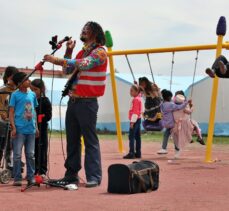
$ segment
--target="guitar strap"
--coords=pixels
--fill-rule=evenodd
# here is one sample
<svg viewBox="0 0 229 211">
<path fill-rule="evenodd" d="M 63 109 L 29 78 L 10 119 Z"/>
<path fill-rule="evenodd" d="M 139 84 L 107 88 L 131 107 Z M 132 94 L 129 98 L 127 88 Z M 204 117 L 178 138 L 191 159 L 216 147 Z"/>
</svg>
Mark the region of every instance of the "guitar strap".
<svg viewBox="0 0 229 211">
<path fill-rule="evenodd" d="M 71 76 L 68 80 L 65 86 L 63 91 L 62 92 L 62 97 L 65 97 L 69 92 L 72 88 L 72 86 L 78 76 L 79 72 L 80 72 L 77 68 L 76 66 Z M 94 43 L 90 46 L 86 48 L 87 47 L 84 47 L 82 52 L 83 54 L 82 56 L 78 54 L 77 56 L 81 57 L 79 58 L 84 58 L 88 56 L 93 50 L 99 46 L 99 45 Z"/>
</svg>

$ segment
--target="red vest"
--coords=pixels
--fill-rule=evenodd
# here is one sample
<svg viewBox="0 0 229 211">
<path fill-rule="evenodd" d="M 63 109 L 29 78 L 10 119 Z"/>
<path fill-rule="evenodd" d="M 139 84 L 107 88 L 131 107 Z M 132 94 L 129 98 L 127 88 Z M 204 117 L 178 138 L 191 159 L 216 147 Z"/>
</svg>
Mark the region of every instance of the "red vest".
<svg viewBox="0 0 229 211">
<path fill-rule="evenodd" d="M 98 66 L 90 69 L 91 70 L 84 70 L 79 73 L 79 77 L 77 83 L 75 87 L 74 94 L 84 97 L 99 97 L 104 95 L 105 89 L 106 72 L 107 66 L 107 59 L 104 64 Z M 77 54 L 76 59 L 82 59 L 84 51 L 82 50 Z"/>
</svg>

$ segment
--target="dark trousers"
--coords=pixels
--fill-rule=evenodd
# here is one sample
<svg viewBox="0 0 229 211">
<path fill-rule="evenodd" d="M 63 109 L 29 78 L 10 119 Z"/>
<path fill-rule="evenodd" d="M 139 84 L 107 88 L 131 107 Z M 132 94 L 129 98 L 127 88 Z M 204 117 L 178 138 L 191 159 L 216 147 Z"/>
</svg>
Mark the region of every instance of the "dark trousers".
<svg viewBox="0 0 229 211">
<path fill-rule="evenodd" d="M 96 132 L 96 127 L 98 107 L 98 103 L 96 98 L 81 99 L 79 98 L 74 98 L 69 100 L 66 115 L 66 122 L 67 148 L 67 158 L 65 162 L 65 166 L 66 170 L 65 176 L 75 176 L 81 168 L 81 135 L 84 139 L 85 149 L 85 163 L 84 163 L 87 181 L 95 181 L 100 183 L 102 178 L 101 159 L 100 148 L 99 141 Z"/>
<path fill-rule="evenodd" d="M 40 137 L 35 139 L 35 174 L 40 174 L 40 175 L 48 173 L 47 172 L 47 162 L 48 144 L 48 127 L 46 122 L 46 125 L 42 125 L 40 132 Z M 40 148 L 40 157 L 39 154 L 39 146 Z M 40 163 L 39 160 L 39 156 L 40 158 Z"/>
<path fill-rule="evenodd" d="M 12 144 L 10 135 L 11 135 L 9 130 L 8 138 L 6 141 L 6 137 L 0 137 L 0 160 L 1 162 L 3 157 L 4 151 L 5 149 L 5 160 L 6 168 L 10 168 L 11 166 L 11 169 L 13 165 L 12 156 Z"/>
<path fill-rule="evenodd" d="M 215 72 L 216 75 L 221 78 L 229 78 L 229 63 L 227 59 L 222 55 L 217 58 L 212 66 L 212 68 Z M 221 73 L 219 67 L 219 61 L 221 61 L 225 64 L 223 65 L 226 65 L 226 73 L 224 74 Z"/>
<path fill-rule="evenodd" d="M 134 124 L 133 128 L 130 128 L 129 131 L 129 153 L 133 154 L 134 156 L 135 152 L 135 146 L 136 148 L 136 154 L 140 156 L 141 156 L 141 119 L 138 119 Z M 135 143 L 136 140 L 136 145 Z"/>
</svg>

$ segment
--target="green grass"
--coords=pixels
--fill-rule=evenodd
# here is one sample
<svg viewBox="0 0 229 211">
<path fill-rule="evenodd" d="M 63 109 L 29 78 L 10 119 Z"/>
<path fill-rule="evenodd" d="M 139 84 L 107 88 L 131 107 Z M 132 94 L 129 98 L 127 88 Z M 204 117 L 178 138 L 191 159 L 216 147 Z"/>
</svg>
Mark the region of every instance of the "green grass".
<svg viewBox="0 0 229 211">
<path fill-rule="evenodd" d="M 214 137 L 213 138 L 213 143 L 216 144 L 229 144 L 229 137 L 227 136 L 216 136 Z M 205 137 L 205 140 L 207 140 L 207 137 Z"/>
<path fill-rule="evenodd" d="M 161 142 L 163 137 L 163 133 L 159 132 L 150 132 L 146 133 L 142 133 L 142 141 L 147 142 Z M 213 143 L 216 144 L 229 144 L 229 137 L 223 136 L 217 136 L 213 138 Z M 106 133 L 100 133 L 99 135 L 99 139 L 104 140 L 109 140 L 113 141 L 117 140 L 117 138 L 116 134 Z M 60 132 L 58 131 L 52 131 L 52 137 L 55 138 L 60 138 Z M 128 135 L 129 134 L 125 133 L 123 135 L 123 140 L 128 140 Z M 65 139 L 65 132 L 63 132 L 63 136 Z M 206 142 L 207 138 L 206 135 L 204 138 Z M 196 140 L 196 137 L 192 138 L 195 140 Z"/>
</svg>

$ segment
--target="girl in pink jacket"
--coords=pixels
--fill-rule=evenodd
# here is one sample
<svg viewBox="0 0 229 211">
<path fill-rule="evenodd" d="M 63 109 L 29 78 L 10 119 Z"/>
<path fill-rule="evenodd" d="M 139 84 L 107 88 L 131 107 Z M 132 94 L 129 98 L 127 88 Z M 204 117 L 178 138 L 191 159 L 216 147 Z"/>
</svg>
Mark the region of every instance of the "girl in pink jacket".
<svg viewBox="0 0 229 211">
<path fill-rule="evenodd" d="M 129 153 L 122 158 L 127 159 L 141 158 L 141 122 L 142 106 L 142 102 L 140 94 L 139 87 L 136 85 L 132 85 L 130 89 L 130 94 L 133 99 L 132 98 L 131 106 L 129 112 L 130 127 L 129 132 Z"/>
</svg>

